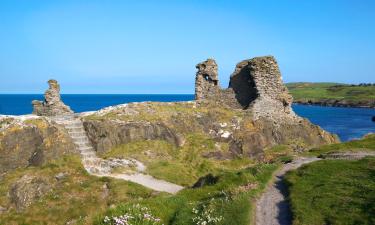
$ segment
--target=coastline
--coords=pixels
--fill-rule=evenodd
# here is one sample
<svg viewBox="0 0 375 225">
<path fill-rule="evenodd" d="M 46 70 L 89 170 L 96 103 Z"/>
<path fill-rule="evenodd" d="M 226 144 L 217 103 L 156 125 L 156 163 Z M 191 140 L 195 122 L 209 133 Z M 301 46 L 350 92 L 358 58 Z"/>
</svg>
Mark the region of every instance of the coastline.
<svg viewBox="0 0 375 225">
<path fill-rule="evenodd" d="M 323 107 L 331 107 L 350 108 L 362 108 L 375 109 L 375 100 L 373 103 L 367 104 L 355 103 L 351 103 L 341 102 L 337 100 L 316 101 L 310 101 L 312 100 L 304 101 L 300 100 L 296 100 L 292 102 L 294 103 L 292 104 L 301 105 L 322 106 Z"/>
</svg>

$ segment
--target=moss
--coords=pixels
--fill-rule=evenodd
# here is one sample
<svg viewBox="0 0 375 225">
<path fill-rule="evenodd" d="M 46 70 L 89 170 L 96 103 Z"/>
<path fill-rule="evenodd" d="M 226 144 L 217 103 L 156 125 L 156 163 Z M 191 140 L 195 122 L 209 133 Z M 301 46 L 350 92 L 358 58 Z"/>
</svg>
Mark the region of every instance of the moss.
<svg viewBox="0 0 375 225">
<path fill-rule="evenodd" d="M 38 129 L 43 130 L 47 129 L 49 126 L 48 122 L 46 120 L 42 119 L 28 119 L 23 122 L 28 125 L 33 125 L 37 127 Z"/>
</svg>

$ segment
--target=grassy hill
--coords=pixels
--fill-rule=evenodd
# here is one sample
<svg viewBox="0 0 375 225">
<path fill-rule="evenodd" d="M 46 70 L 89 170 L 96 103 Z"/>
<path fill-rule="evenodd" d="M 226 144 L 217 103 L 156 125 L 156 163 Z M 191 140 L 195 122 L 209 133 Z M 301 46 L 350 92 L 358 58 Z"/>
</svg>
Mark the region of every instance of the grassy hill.
<svg viewBox="0 0 375 225">
<path fill-rule="evenodd" d="M 290 83 L 286 84 L 290 92 L 293 96 L 295 102 L 305 104 L 317 104 L 322 105 L 343 106 L 366 107 L 375 107 L 375 86 L 373 85 L 370 86 L 341 84 L 337 83 L 317 83 L 300 82 L 296 83 Z"/>
<path fill-rule="evenodd" d="M 286 181 L 288 185 L 290 194 L 289 195 L 293 217 L 293 225 L 307 225 L 330 224 L 334 225 L 351 224 L 375 224 L 375 217 L 373 216 L 375 212 L 375 157 L 369 157 L 361 160 L 323 160 L 306 165 L 294 171 L 289 172 L 286 177 Z M 317 155 L 323 155 L 342 152 L 354 152 L 375 151 L 375 135 L 368 135 L 366 138 L 349 142 L 324 146 L 320 148 L 312 149 L 308 154 Z"/>
<path fill-rule="evenodd" d="M 299 225 L 342 224 L 375 224 L 375 219 L 374 215 L 375 211 L 375 181 L 374 177 L 375 167 L 375 157 L 362 159 L 358 161 L 342 160 L 327 160 L 312 163 L 288 174 L 287 178 L 291 192 L 290 197 L 292 205 L 293 219 L 293 225 Z"/>
</svg>

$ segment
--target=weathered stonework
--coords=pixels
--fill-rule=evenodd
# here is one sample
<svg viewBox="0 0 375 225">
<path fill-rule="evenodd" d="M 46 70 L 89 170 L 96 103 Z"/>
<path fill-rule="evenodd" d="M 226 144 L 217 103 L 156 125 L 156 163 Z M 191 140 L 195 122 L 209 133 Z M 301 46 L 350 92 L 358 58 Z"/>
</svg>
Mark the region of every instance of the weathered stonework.
<svg viewBox="0 0 375 225">
<path fill-rule="evenodd" d="M 203 62 L 196 65 L 196 67 L 198 70 L 196 74 L 195 87 L 195 96 L 196 100 L 206 99 L 214 96 L 217 95 L 220 90 L 219 82 L 218 77 L 218 69 L 215 60 L 211 59 L 207 59 L 207 60 Z"/>
<path fill-rule="evenodd" d="M 262 117 L 278 118 L 287 116 L 292 119 L 297 117 L 291 108 L 292 98 L 282 81 L 280 71 L 277 62 L 273 56 L 264 56 L 242 61 L 236 65 L 235 69 L 230 78 L 229 88 L 221 90 L 218 84 L 217 66 L 214 62 L 215 67 L 210 67 L 212 59 L 208 60 L 197 65 L 198 70 L 196 80 L 201 79 L 207 74 L 215 74 L 214 79 L 209 78 L 196 83 L 196 100 L 209 100 L 235 108 L 240 108 L 252 111 L 255 119 Z M 213 89 L 209 85 L 211 80 L 217 81 Z M 208 68 L 214 68 L 215 73 L 210 71 L 214 70 Z"/>
<path fill-rule="evenodd" d="M 60 87 L 57 81 L 55 80 L 48 80 L 49 88 L 45 93 L 44 95 L 45 99 L 43 102 L 41 101 L 36 100 L 32 101 L 33 109 L 33 114 L 35 114 L 39 116 L 53 116 L 60 115 L 69 114 L 73 113 L 69 106 L 65 105 L 61 100 L 60 93 Z"/>
</svg>

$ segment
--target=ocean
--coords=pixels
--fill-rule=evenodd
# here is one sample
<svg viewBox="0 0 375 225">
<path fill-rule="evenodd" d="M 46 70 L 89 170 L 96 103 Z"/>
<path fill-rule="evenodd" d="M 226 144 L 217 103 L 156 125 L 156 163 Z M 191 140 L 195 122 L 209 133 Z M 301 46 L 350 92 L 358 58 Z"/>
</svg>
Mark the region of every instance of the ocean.
<svg viewBox="0 0 375 225">
<path fill-rule="evenodd" d="M 297 114 L 310 120 L 311 122 L 320 126 L 327 131 L 337 134 L 342 141 L 346 141 L 359 138 L 368 133 L 375 132 L 375 123 L 371 121 L 372 116 L 375 116 L 375 109 L 326 107 L 317 106 L 293 105 L 293 109 Z M 90 111 L 97 110 L 108 106 L 132 102 L 153 101 L 167 102 L 174 101 L 187 101 L 195 99 L 193 94 L 183 94 L 179 95 L 173 94 L 120 94 L 116 95 L 108 94 L 63 94 L 61 99 L 76 112 Z M 0 114 L 11 115 L 31 114 L 32 110 L 31 100 L 43 100 L 43 95 L 39 94 L 21 94 L 17 95 L 5 94 L 0 94 Z"/>
</svg>

